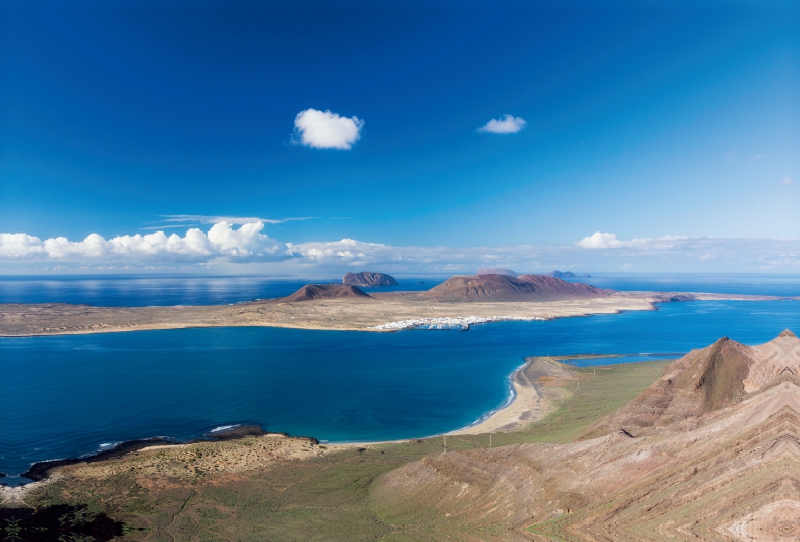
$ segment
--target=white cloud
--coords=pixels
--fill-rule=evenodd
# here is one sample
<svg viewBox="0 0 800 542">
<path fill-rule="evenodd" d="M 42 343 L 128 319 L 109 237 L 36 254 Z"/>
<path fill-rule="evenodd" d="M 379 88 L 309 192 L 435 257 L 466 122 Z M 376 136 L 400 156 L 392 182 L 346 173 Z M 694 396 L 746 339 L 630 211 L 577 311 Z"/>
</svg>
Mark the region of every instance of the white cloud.
<svg viewBox="0 0 800 542">
<path fill-rule="evenodd" d="M 479 132 L 501 134 L 517 133 L 523 129 L 527 123 L 523 118 L 507 114 L 500 119 L 493 119 L 489 121 L 484 125 L 478 129 Z"/>
<path fill-rule="evenodd" d="M 123 235 L 107 240 L 99 234 L 91 234 L 81 241 L 70 241 L 63 236 L 44 240 L 24 234 L 0 234 L 0 260 L 20 260 L 38 258 L 68 261 L 130 261 L 135 263 L 188 261 L 193 262 L 204 262 L 220 259 L 239 261 L 256 259 L 261 261 L 284 258 L 284 245 L 260 233 L 264 226 L 262 222 L 246 223 L 236 230 L 230 222 L 219 222 L 210 229 L 207 235 L 197 228 L 189 228 L 184 237 L 174 234 L 167 236 L 162 230 L 146 235 Z"/>
<path fill-rule="evenodd" d="M 328 110 L 321 111 L 310 108 L 297 114 L 295 121 L 295 138 L 301 144 L 312 148 L 349 150 L 360 137 L 360 133 L 365 121 L 354 116 L 350 118 L 341 116 Z"/>
<path fill-rule="evenodd" d="M 221 222 L 214 225 L 209 231 L 207 238 L 216 252 L 223 255 L 238 258 L 244 258 L 276 254 L 284 246 L 260 233 L 264 226 L 261 222 L 243 224 L 238 230 L 234 230 L 230 222 Z"/>
<path fill-rule="evenodd" d="M 671 236 L 622 240 L 612 233 L 597 233 L 569 246 L 507 246 L 491 247 L 397 246 L 346 239 L 327 242 L 281 243 L 263 233 L 264 225 L 260 220 L 238 226 L 222 220 L 205 232 L 198 228 L 189 228 L 183 236 L 158 231 L 147 235 L 124 235 L 106 239 L 97 233 L 77 242 L 63 237 L 43 239 L 23 233 L 0 234 L 0 272 L 127 272 L 200 271 L 211 266 L 217 273 L 326 273 L 364 269 L 394 273 L 473 273 L 481 267 L 506 267 L 522 272 L 546 273 L 556 269 L 595 271 L 618 271 L 625 263 L 640 272 L 701 271 L 750 272 L 762 270 L 795 272 L 800 264 L 800 239 L 736 239 Z"/>
<path fill-rule="evenodd" d="M 337 242 L 311 242 L 299 244 L 287 243 L 287 255 L 314 263 L 346 263 L 361 262 L 368 258 L 367 252 L 373 260 L 376 256 L 380 259 L 380 255 L 392 252 L 394 248 L 381 244 L 360 242 L 352 239 L 343 239 Z"/>
<path fill-rule="evenodd" d="M 792 180 L 789 176 L 786 176 L 785 178 L 780 181 L 780 185 L 783 186 L 789 187 L 790 186 L 794 186 L 795 182 L 796 181 Z"/>
</svg>

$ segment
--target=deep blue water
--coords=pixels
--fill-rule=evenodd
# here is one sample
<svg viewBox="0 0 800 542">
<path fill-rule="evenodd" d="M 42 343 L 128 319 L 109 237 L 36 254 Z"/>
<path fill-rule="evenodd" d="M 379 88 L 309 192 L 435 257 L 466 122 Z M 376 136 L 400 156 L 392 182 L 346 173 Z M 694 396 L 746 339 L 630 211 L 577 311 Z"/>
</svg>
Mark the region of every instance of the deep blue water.
<svg viewBox="0 0 800 542">
<path fill-rule="evenodd" d="M 795 297 L 800 295 L 800 274 L 725 274 L 679 273 L 661 274 L 655 273 L 643 274 L 621 273 L 592 273 L 590 277 L 585 278 L 567 279 L 573 282 L 583 282 L 603 288 L 608 288 L 620 291 L 671 291 L 761 295 Z"/>
<path fill-rule="evenodd" d="M 532 322 L 508 322 L 473 326 L 470 331 L 408 331 L 387 334 L 259 328 L 188 329 L 55 337 L 0 339 L 0 472 L 17 475 L 33 462 L 92 453 L 105 443 L 159 435 L 182 439 L 194 438 L 218 426 L 250 422 L 261 423 L 266 429 L 336 441 L 391 439 L 432 435 L 465 426 L 508 400 L 508 376 L 527 356 L 548 354 L 682 352 L 707 345 L 724 334 L 751 345 L 772 339 L 784 328 L 800 329 L 800 301 L 727 302 L 664 303 L 660 310 Z"/>
<path fill-rule="evenodd" d="M 330 276 L 282 279 L 248 276 L 225 277 L 189 276 L 151 276 L 131 275 L 109 276 L 0 276 L 0 303 L 59 303 L 86 304 L 96 306 L 119 307 L 195 305 L 208 305 L 227 304 L 287 296 L 308 283 L 341 283 L 341 276 Z M 363 288 L 367 292 L 413 291 L 426 290 L 442 282 L 445 277 L 397 277 L 399 287 Z"/>
</svg>

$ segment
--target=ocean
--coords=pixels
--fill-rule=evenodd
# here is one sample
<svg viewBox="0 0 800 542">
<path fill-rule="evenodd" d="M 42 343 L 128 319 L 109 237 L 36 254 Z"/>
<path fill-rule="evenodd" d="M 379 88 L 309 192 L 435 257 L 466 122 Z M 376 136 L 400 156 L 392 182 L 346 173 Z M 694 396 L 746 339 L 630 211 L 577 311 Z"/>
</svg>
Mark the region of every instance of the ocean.
<svg viewBox="0 0 800 542">
<path fill-rule="evenodd" d="M 627 354 L 620 362 L 670 357 L 707 345 L 724 335 L 750 345 L 768 341 L 786 327 L 800 332 L 800 301 L 716 301 L 660 304 L 659 310 L 531 322 L 506 322 L 478 325 L 465 332 L 446 330 L 411 330 L 394 333 L 377 333 L 255 328 L 186 329 L 88 335 L 0 339 L 0 471 L 10 476 L 1 480 L 12 485 L 25 481 L 16 476 L 34 462 L 90 454 L 121 441 L 158 436 L 187 440 L 226 425 L 257 423 L 269 430 L 333 441 L 367 441 L 429 436 L 466 426 L 509 400 L 509 375 L 530 355 Z M 237 302 L 254 291 L 252 284 L 241 290 L 241 279 L 233 279 L 214 290 L 228 293 L 202 297 Z M 153 285 L 148 279 L 115 279 L 119 285 L 113 293 L 94 293 L 95 299 L 120 299 L 119 290 L 137 290 L 135 284 Z M 74 303 L 84 285 L 73 284 L 62 289 Z M 784 289 L 783 278 L 779 286 L 759 284 L 760 293 Z M 581 364 L 607 364 L 610 360 L 581 360 Z M 800 294 L 800 278 L 796 279 L 793 295 Z M 186 299 L 187 293 L 168 294 Z"/>
<path fill-rule="evenodd" d="M 0 276 L 0 303 L 65 303 L 112 307 L 199 305 L 227 304 L 286 296 L 309 283 L 341 283 L 341 277 L 332 275 L 307 277 L 277 278 L 254 276 L 220 277 L 191 275 L 175 276 L 104 275 L 100 276 Z M 783 296 L 800 296 L 800 275 L 714 274 L 622 274 L 602 273 L 568 280 L 623 291 L 670 291 L 703 292 Z M 389 288 L 363 288 L 367 291 L 416 291 L 427 290 L 449 278 L 443 274 L 412 277 L 396 277 L 400 285 Z"/>
<path fill-rule="evenodd" d="M 106 307 L 176 306 L 220 305 L 287 296 L 309 283 L 341 283 L 341 276 L 317 276 L 297 278 L 266 278 L 258 276 L 221 277 L 192 275 L 180 276 L 139 276 L 135 275 L 99 276 L 0 276 L 0 303 L 59 303 L 82 304 Z M 427 290 L 448 278 L 441 276 L 397 278 L 399 286 L 362 289 L 368 292 L 414 291 Z"/>
</svg>

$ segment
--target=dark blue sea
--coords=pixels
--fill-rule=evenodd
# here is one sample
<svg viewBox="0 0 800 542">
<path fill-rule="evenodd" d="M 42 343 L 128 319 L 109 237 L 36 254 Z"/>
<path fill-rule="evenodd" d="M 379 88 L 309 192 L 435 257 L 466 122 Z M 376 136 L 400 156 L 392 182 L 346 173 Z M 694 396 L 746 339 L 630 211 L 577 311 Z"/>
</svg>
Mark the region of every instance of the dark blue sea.
<svg viewBox="0 0 800 542">
<path fill-rule="evenodd" d="M 800 296 L 800 276 L 788 274 L 724 274 L 680 273 L 661 274 L 657 273 L 638 274 L 622 273 L 593 273 L 588 277 L 580 277 L 566 280 L 591 284 L 598 287 L 622 291 L 676 291 L 685 292 L 763 295 L 783 297 Z"/>
<path fill-rule="evenodd" d="M 309 283 L 342 283 L 341 275 L 316 276 L 297 278 L 267 278 L 256 276 L 222 277 L 189 275 L 185 276 L 135 276 L 127 275 L 107 276 L 0 276 L 0 303 L 64 303 L 111 307 L 172 306 L 184 305 L 189 306 L 228 304 L 287 296 Z M 424 277 L 397 277 L 398 287 L 361 288 L 368 292 L 414 291 L 427 290 L 445 280 L 447 276 L 428 276 Z"/>
<path fill-rule="evenodd" d="M 748 344 L 767 342 L 787 327 L 800 332 L 800 301 L 720 301 L 661 304 L 659 310 L 531 322 L 506 322 L 474 326 L 468 331 L 412 330 L 395 333 L 373 333 L 257 328 L 187 329 L 73 336 L 0 339 L 0 471 L 11 475 L 1 481 L 13 484 L 25 481 L 16 476 L 37 461 L 89 454 L 116 442 L 161 435 L 180 440 L 195 438 L 220 426 L 256 422 L 266 429 L 334 441 L 378 440 L 428 436 L 466 426 L 509 400 L 509 375 L 529 355 L 629 353 L 621 362 L 672 356 L 705 346 L 724 335 Z M 251 295 L 252 289 L 239 290 L 231 285 L 214 289 L 228 292 L 227 302 L 243 301 L 241 292 Z M 758 293 L 778 290 L 800 294 L 800 277 L 793 289 L 760 284 Z M 71 302 L 87 302 L 75 285 L 63 288 Z M 118 293 L 96 294 L 95 299 L 119 299 Z M 115 279 L 129 285 L 116 290 L 135 290 L 134 283 Z M 17 301 L 41 300 L 37 293 Z M 582 362 L 607 364 L 608 359 Z"/>
</svg>

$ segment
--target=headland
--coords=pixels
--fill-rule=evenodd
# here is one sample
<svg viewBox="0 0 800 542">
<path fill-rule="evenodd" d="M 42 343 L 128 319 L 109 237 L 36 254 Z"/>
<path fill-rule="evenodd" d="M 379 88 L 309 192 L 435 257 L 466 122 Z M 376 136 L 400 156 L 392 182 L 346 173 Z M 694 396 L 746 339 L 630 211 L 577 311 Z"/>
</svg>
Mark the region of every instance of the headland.
<svg viewBox="0 0 800 542">
<path fill-rule="evenodd" d="M 66 503 L 77 508 L 90 501 L 94 511 L 123 524 L 133 540 L 185 537 L 185 533 L 221 538 L 277 538 L 281 532 L 292 532 L 309 539 L 379 539 L 388 535 L 403 538 L 480 540 L 490 531 L 497 540 L 600 539 L 627 541 L 655 539 L 792 540 L 800 501 L 793 479 L 800 459 L 800 340 L 788 330 L 763 345 L 747 346 L 724 337 L 675 361 L 610 365 L 593 369 L 565 367 L 546 358 L 529 358 L 517 381 L 522 387 L 528 378 L 541 388 L 562 389 L 550 413 L 540 420 L 478 434 L 454 433 L 441 437 L 335 448 L 306 439 L 271 434 L 224 441 L 146 447 L 119 458 L 59 467 L 47 483 L 3 492 L 4 498 L 17 498 L 11 505 L 46 510 Z"/>
</svg>

